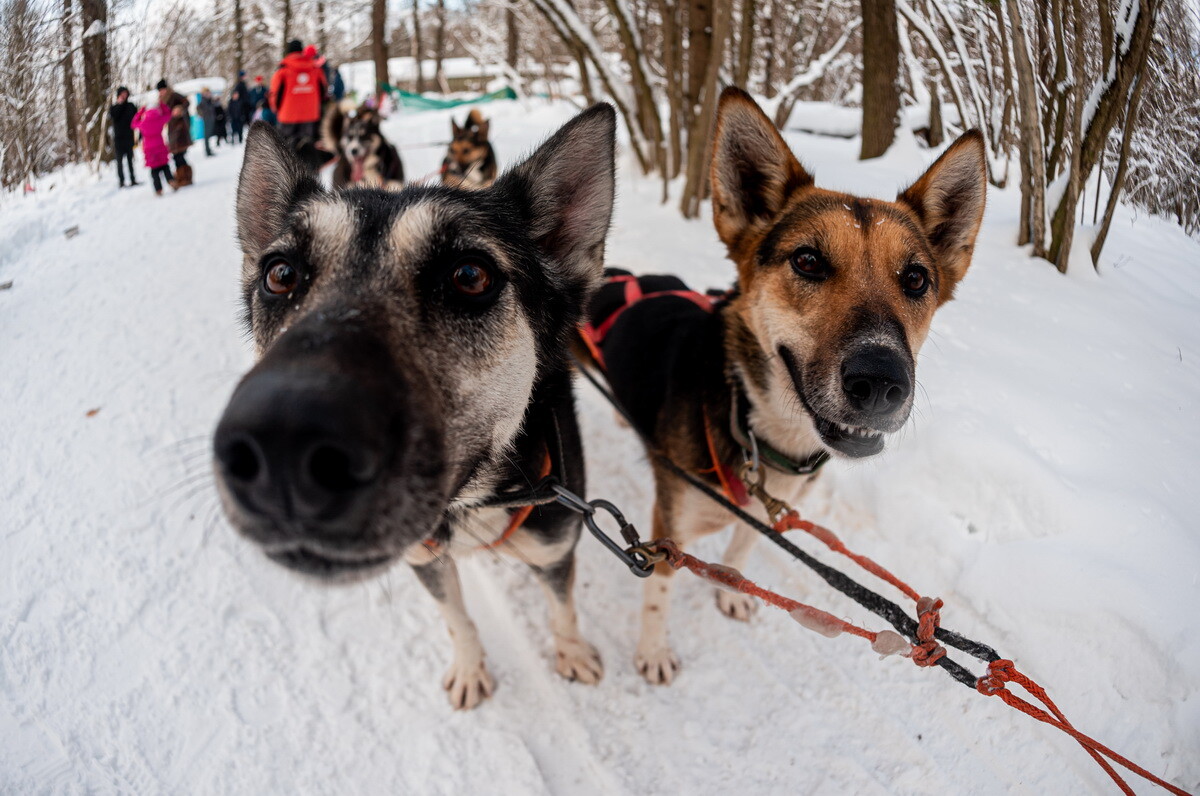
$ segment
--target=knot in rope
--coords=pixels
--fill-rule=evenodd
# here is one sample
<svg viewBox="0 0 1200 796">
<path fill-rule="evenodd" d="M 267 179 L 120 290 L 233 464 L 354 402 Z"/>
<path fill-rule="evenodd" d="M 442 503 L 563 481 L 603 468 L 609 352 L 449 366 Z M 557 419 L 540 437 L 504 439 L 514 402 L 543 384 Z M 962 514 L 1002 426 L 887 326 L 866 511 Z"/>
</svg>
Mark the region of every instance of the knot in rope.
<svg viewBox="0 0 1200 796">
<path fill-rule="evenodd" d="M 910 657 L 916 665 L 923 667 L 934 666 L 946 653 L 946 649 L 935 640 L 935 634 L 940 624 L 940 609 L 943 605 L 943 601 L 938 598 L 922 597 L 917 601 L 918 622 L 917 635 L 918 643 L 914 646 Z"/>
<path fill-rule="evenodd" d="M 1014 664 L 1011 660 L 1001 659 L 988 663 L 988 674 L 977 679 L 976 690 L 983 695 L 991 696 L 1005 690 L 1005 684 L 1013 679 Z"/>
</svg>

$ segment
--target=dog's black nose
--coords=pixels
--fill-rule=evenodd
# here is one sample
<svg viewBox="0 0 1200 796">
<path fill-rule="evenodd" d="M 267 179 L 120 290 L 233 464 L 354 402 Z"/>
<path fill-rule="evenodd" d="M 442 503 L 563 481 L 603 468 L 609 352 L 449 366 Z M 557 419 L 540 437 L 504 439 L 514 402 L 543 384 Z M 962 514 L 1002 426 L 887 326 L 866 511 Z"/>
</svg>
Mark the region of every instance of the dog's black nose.
<svg viewBox="0 0 1200 796">
<path fill-rule="evenodd" d="M 386 463 L 390 418 L 371 407 L 353 381 L 328 374 L 298 375 L 294 372 L 269 370 L 251 374 L 236 390 L 217 429 L 213 442 L 219 473 L 232 496 L 246 512 L 286 525 L 295 525 L 320 534 L 332 535 L 357 533 Z"/>
<path fill-rule="evenodd" d="M 893 414 L 905 405 L 911 392 L 909 369 L 901 356 L 891 349 L 879 346 L 872 346 L 856 351 L 844 361 L 842 371 L 844 392 L 848 401 L 853 408 L 871 417 L 885 417 Z"/>
</svg>

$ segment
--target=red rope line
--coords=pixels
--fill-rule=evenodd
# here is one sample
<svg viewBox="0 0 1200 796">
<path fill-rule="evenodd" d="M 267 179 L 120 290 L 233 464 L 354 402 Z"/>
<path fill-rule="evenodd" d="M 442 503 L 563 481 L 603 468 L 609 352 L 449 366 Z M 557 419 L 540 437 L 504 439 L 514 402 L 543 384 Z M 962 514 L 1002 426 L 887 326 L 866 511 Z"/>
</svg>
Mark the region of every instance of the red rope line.
<svg viewBox="0 0 1200 796">
<path fill-rule="evenodd" d="M 758 585 L 733 568 L 704 561 L 680 550 L 672 541 L 664 539 L 656 542 L 657 550 L 665 554 L 667 563 L 675 569 L 686 569 L 698 576 L 735 591 L 751 595 L 772 606 L 786 611 L 807 627 L 831 638 L 843 632 L 866 639 L 874 644 L 882 634 L 855 625 L 820 609 L 781 595 Z"/>
<path fill-rule="evenodd" d="M 979 678 L 977 689 L 981 694 L 1000 697 L 1006 704 L 1029 716 L 1059 729 L 1072 737 L 1096 759 L 1102 755 L 1132 772 L 1178 796 L 1190 796 L 1186 791 L 1162 779 L 1075 728 L 1065 717 L 1049 697 L 1043 688 L 1026 675 L 1018 671 L 1012 661 L 1002 659 L 989 663 L 989 674 Z M 1013 682 L 1021 686 L 1053 712 L 1053 716 L 1009 691 L 1005 686 L 1005 682 Z M 1122 791 L 1127 794 L 1133 794 L 1133 790 L 1110 765 L 1098 759 L 1101 765 Z"/>
<path fill-rule="evenodd" d="M 865 570 L 892 585 L 916 603 L 922 596 L 914 589 L 873 560 L 849 550 L 833 531 L 804 519 L 802 519 L 794 509 L 785 513 L 774 525 L 775 530 L 780 533 L 793 529 L 804 530 L 822 542 L 830 549 L 852 560 Z"/>
<path fill-rule="evenodd" d="M 978 679 L 976 687 L 980 694 L 999 696 L 1006 704 L 1031 717 L 1055 727 L 1074 738 L 1127 796 L 1133 796 L 1134 791 L 1108 761 L 1106 757 L 1147 780 L 1179 796 L 1189 796 L 1185 791 L 1165 781 L 1076 729 L 1040 685 L 1018 670 L 1012 661 L 1003 659 L 989 663 L 988 674 Z M 795 510 L 789 510 L 773 526 L 778 534 L 793 529 L 806 531 L 823 543 L 831 550 L 852 560 L 865 570 L 895 587 L 915 602 L 918 616 L 917 642 L 909 656 L 916 665 L 923 667 L 933 666 L 947 652 L 935 639 L 943 603 L 940 599 L 921 596 L 917 591 L 873 560 L 849 550 L 835 533 L 824 527 L 801 518 Z M 1006 682 L 1016 683 L 1048 708 L 1048 712 L 1022 699 L 1004 687 Z"/>
</svg>

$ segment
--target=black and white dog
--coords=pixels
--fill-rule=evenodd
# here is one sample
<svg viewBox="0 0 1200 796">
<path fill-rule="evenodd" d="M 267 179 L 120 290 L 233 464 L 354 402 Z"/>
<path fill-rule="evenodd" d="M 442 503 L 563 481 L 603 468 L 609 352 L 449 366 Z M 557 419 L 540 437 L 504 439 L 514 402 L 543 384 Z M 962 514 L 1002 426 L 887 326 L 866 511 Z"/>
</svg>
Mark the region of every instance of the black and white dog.
<svg viewBox="0 0 1200 796">
<path fill-rule="evenodd" d="M 346 113 L 335 103 L 331 103 L 322 120 L 321 135 L 323 146 L 337 157 L 332 179 L 333 186 L 339 189 L 349 187 L 370 187 L 397 190 L 403 186 L 404 176 L 402 163 L 397 149 L 381 134 L 377 112 L 364 106 Z"/>
<path fill-rule="evenodd" d="M 214 436 L 214 465 L 224 510 L 233 526 L 279 564 L 323 582 L 358 581 L 405 559 L 438 602 L 453 638 L 454 661 L 443 683 L 455 708 L 473 708 L 494 689 L 476 629 L 464 610 L 455 558 L 484 547 L 528 563 L 547 590 L 559 674 L 590 684 L 602 678 L 601 658 L 578 630 L 573 597 L 574 549 L 581 530 L 578 517 L 554 503 L 523 512 L 481 506 L 492 497 L 533 483 L 549 469 L 572 490 L 582 494 L 585 486 L 566 347 L 601 276 L 614 195 L 615 113 L 599 104 L 570 121 L 534 153 L 483 192 L 422 185 L 395 192 L 364 188 L 328 193 L 264 123 L 251 127 L 238 188 L 237 211 L 246 319 L 259 359 L 235 389 Z"/>
</svg>

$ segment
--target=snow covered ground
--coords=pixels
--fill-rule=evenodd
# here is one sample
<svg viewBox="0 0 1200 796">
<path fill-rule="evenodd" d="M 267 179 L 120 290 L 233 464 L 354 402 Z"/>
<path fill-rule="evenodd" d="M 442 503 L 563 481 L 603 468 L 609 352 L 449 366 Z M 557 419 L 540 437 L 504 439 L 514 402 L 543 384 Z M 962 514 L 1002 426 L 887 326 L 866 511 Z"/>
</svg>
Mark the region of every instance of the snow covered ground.
<svg viewBox="0 0 1200 796">
<path fill-rule="evenodd" d="M 8 792 L 263 793 L 1075 793 L 1112 791 L 1107 778 L 1069 738 L 904 659 L 878 660 L 859 639 L 818 637 L 771 609 L 743 625 L 718 616 L 710 587 L 681 574 L 671 635 L 685 668 L 671 688 L 649 687 L 632 668 L 641 584 L 590 539 L 581 542 L 578 596 L 584 630 L 606 658 L 606 678 L 594 689 L 555 677 L 541 591 L 519 564 L 482 555 L 464 565 L 465 589 L 500 687 L 493 699 L 471 714 L 451 712 L 439 684 L 451 647 L 431 600 L 403 567 L 365 586 L 316 589 L 268 562 L 222 523 L 208 473 L 207 436 L 251 354 L 238 326 L 238 266 L 232 206 L 240 149 L 221 148 L 214 159 L 196 158 L 196 186 L 161 199 L 74 171 L 43 180 L 31 197 L 0 197 L 0 284 L 0 374 L 0 789 Z M 1196 452 L 1200 446 L 1200 246 L 1167 223 L 1120 213 L 1096 278 L 1082 244 L 1069 278 L 1012 246 L 1018 195 L 993 191 L 975 262 L 955 300 L 939 313 L 917 372 L 923 388 L 911 423 L 875 461 L 831 464 L 806 512 L 922 590 L 945 598 L 944 624 L 993 645 L 1046 687 L 1077 726 L 1185 788 L 1200 789 L 1200 495 Z M 708 221 L 686 222 L 659 201 L 660 185 L 636 176 L 625 154 L 609 261 L 639 272 L 678 272 L 698 287 L 728 285 L 732 273 Z M 635 440 L 587 385 L 579 387 L 592 493 L 618 502 L 641 527 L 648 527 L 648 470 Z M 933 158 L 906 141 L 878 162 L 856 163 L 857 142 L 793 134 L 791 144 L 823 185 L 889 197 Z M 880 630 L 883 625 L 765 546 L 745 570 L 760 583 Z M 573 112 L 567 104 L 489 105 L 499 158 L 507 163 Z M 447 114 L 429 113 L 390 120 L 386 129 L 401 145 L 446 140 Z M 430 146 L 403 152 L 410 176 L 433 172 L 443 152 Z M 714 536 L 696 549 L 716 558 L 725 540 Z"/>
</svg>

